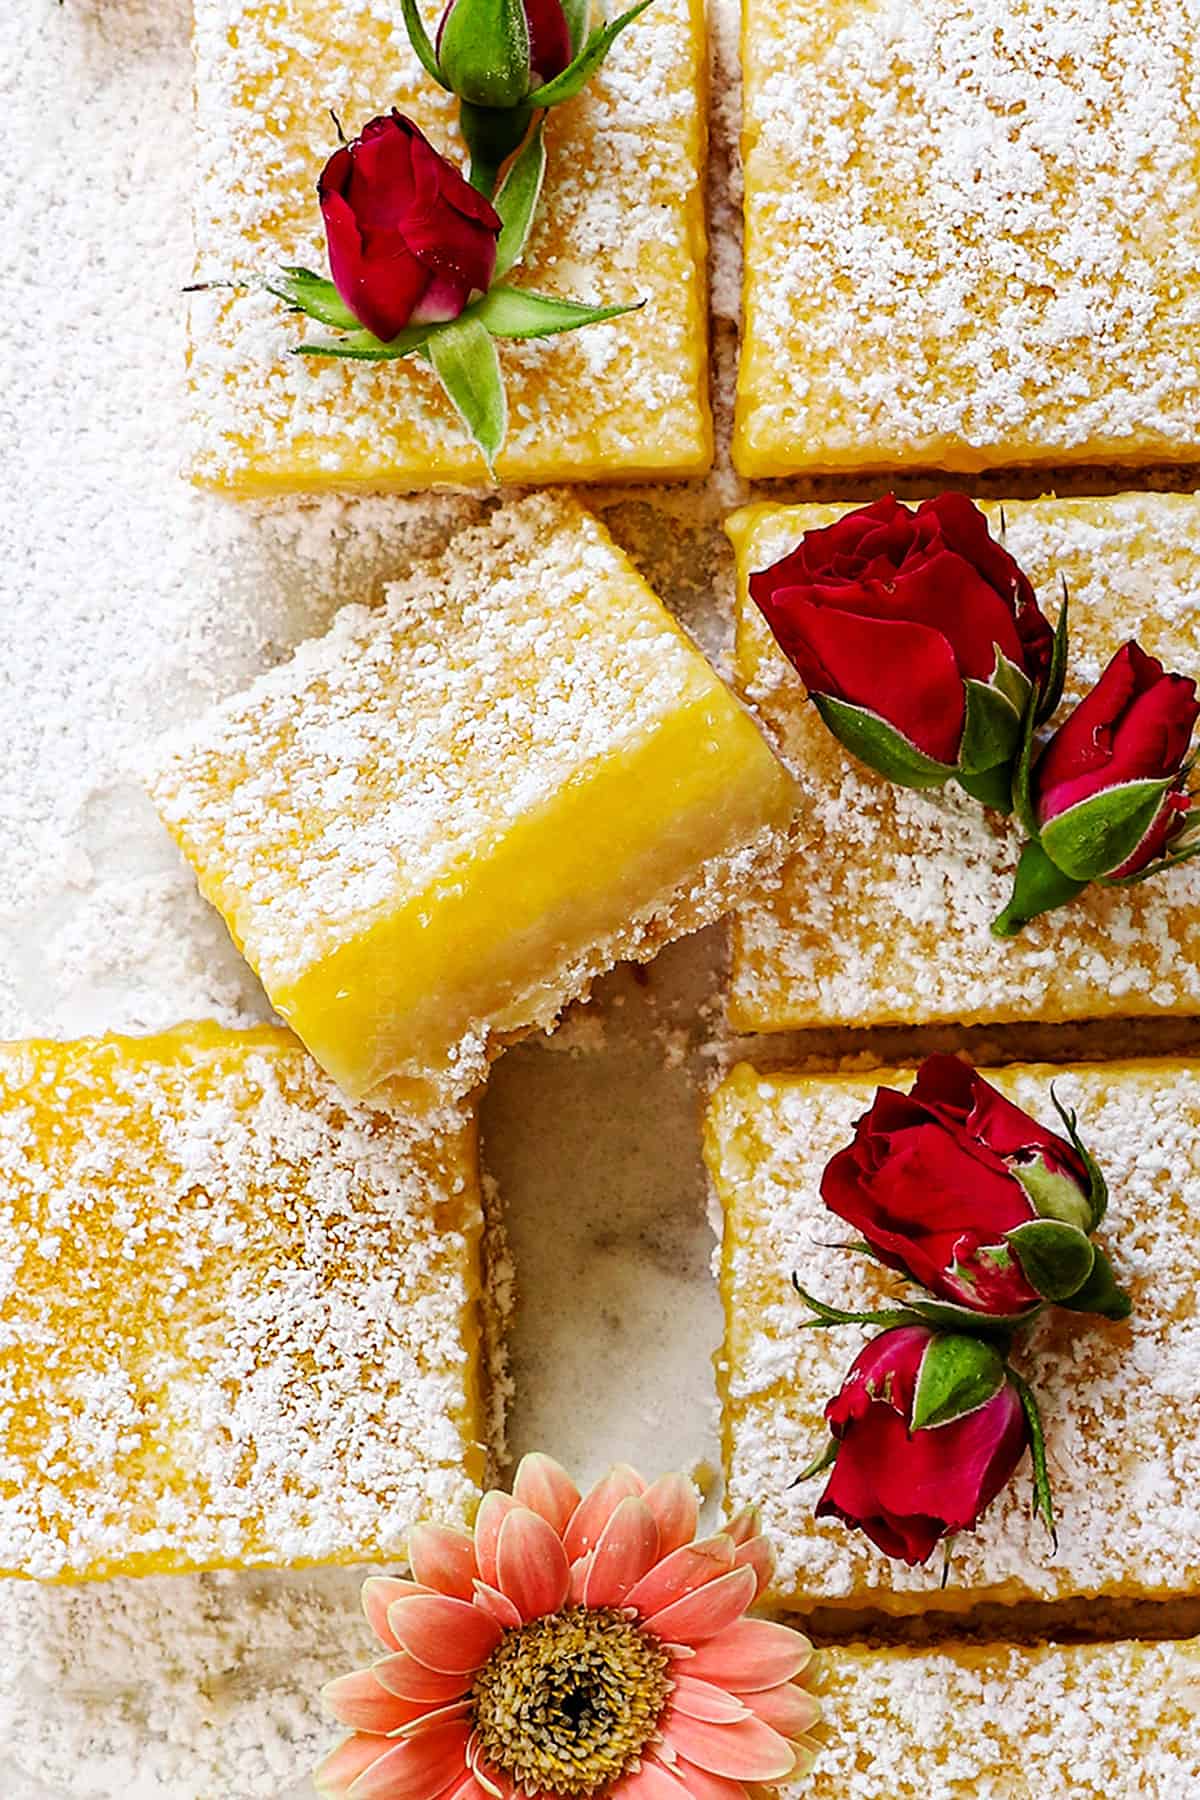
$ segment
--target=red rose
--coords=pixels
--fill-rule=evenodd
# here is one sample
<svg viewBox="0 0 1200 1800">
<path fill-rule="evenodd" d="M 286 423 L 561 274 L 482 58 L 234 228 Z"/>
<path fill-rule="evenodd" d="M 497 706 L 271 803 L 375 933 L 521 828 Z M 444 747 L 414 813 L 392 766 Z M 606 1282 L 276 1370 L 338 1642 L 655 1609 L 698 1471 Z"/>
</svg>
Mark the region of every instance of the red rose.
<svg viewBox="0 0 1200 1800">
<path fill-rule="evenodd" d="M 493 277 L 501 222 L 490 202 L 470 187 L 460 173 L 428 143 L 417 127 L 394 110 L 390 115 L 373 119 L 354 142 L 335 151 L 320 177 L 318 192 L 327 236 L 331 274 L 339 295 L 356 318 L 381 341 L 390 342 L 407 326 L 456 319 L 474 296 L 486 292 Z"/>
<path fill-rule="evenodd" d="M 1030 1440 L 1023 1404 L 998 1352 L 976 1339 L 943 1335 L 916 1325 L 888 1330 L 866 1346 L 853 1365 L 839 1393 L 825 1409 L 837 1453 L 816 1517 L 838 1517 L 851 1527 L 861 1529 L 883 1553 L 912 1565 L 926 1562 L 941 1539 L 972 1528 L 1015 1471 Z M 923 1388 L 928 1393 L 931 1359 L 962 1372 L 958 1401 L 936 1412 L 936 1423 L 920 1425 Z"/>
<path fill-rule="evenodd" d="M 1032 801 L 1042 846 L 1055 865 L 1075 880 L 1124 879 L 1143 871 L 1170 850 L 1187 825 L 1192 802 L 1184 790 L 1192 734 L 1200 711 L 1193 679 L 1164 672 L 1163 665 L 1130 641 L 1118 651 L 1091 692 L 1078 705 L 1047 745 L 1032 775 Z"/>
<path fill-rule="evenodd" d="M 973 748 L 968 742 L 967 681 L 986 685 L 1010 705 L 979 750 L 979 768 L 1015 758 L 1030 690 L 1039 695 L 1050 678 L 1054 635 L 1038 607 L 1031 584 L 1012 557 L 992 539 L 985 517 L 965 495 L 948 492 L 911 511 L 891 496 L 848 514 L 833 525 L 807 533 L 795 550 L 770 568 L 751 575 L 750 593 L 831 728 L 855 753 L 893 779 L 906 780 L 902 758 L 886 734 L 897 733 L 904 747 L 941 768 L 910 784 L 928 785 L 957 771 L 971 772 Z"/>
<path fill-rule="evenodd" d="M 1024 1271 L 1018 1246 L 1007 1235 L 1048 1216 L 1087 1234 L 1096 1222 L 1091 1175 L 1073 1144 L 1035 1121 L 954 1056 L 937 1055 L 924 1062 L 910 1095 L 881 1087 L 869 1111 L 857 1121 L 854 1142 L 829 1162 L 820 1186 L 825 1205 L 855 1228 L 883 1263 L 906 1274 L 941 1300 L 994 1316 L 1017 1314 L 1038 1305 L 1043 1296 Z"/>
<path fill-rule="evenodd" d="M 504 85 L 506 65 L 513 59 L 497 52 L 502 46 L 490 43 L 482 21 L 474 16 L 474 0 L 449 0 L 438 27 L 436 49 L 443 74 L 457 76 L 451 86 L 470 102 L 488 106 L 510 106 L 561 73 L 574 58 L 569 26 L 560 0 L 522 0 L 528 46 L 526 71 L 517 81 L 518 92 Z M 464 68 L 457 67 L 452 56 L 449 70 L 443 53 L 445 35 L 453 14 L 460 15 L 464 47 L 471 45 L 475 56 Z M 496 20 L 500 15 L 493 9 L 489 16 Z"/>
</svg>

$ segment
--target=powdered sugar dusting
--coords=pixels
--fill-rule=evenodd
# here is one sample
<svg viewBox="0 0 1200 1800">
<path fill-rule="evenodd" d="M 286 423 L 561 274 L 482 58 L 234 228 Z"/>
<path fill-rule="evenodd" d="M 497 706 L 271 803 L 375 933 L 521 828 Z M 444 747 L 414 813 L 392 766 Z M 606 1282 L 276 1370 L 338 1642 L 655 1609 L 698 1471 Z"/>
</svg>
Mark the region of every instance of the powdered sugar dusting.
<svg viewBox="0 0 1200 1800">
<path fill-rule="evenodd" d="M 1200 1318 L 1195 1293 L 1196 1220 L 1192 1201 L 1200 1175 L 1200 1073 L 1185 1064 L 1149 1062 L 1057 1071 L 1036 1067 L 998 1072 L 995 1084 L 1034 1116 L 1053 1123 L 1050 1079 L 1064 1105 L 1078 1109 L 1081 1133 L 1108 1179 L 1112 1203 L 1102 1234 L 1119 1280 L 1133 1294 L 1133 1317 L 1123 1326 L 1052 1313 L 1040 1320 L 1015 1361 L 1037 1386 L 1060 1530 L 1057 1554 L 1030 1509 L 1028 1461 L 973 1532 L 955 1540 L 948 1588 L 940 1594 L 941 1566 L 911 1569 L 882 1557 L 861 1534 L 811 1516 L 821 1483 L 792 1485 L 827 1439 L 821 1412 L 864 1339 L 857 1330 L 800 1331 L 805 1309 L 789 1284 L 793 1270 L 806 1290 L 850 1311 L 879 1305 L 890 1290 L 875 1267 L 837 1247 L 848 1235 L 819 1202 L 819 1179 L 829 1157 L 847 1142 L 880 1083 L 910 1084 L 884 1071 L 877 1078 L 760 1076 L 742 1064 L 717 1093 L 709 1119 L 709 1159 L 725 1212 L 722 1274 L 728 1325 L 721 1371 L 730 1504 L 760 1501 L 779 1554 L 777 1592 L 798 1604 L 841 1603 L 899 1611 L 1075 1596 L 1165 1597 L 1193 1592 L 1200 1581 L 1200 1525 L 1195 1506 L 1200 1460 L 1193 1408 L 1200 1378 Z"/>
<path fill-rule="evenodd" d="M 739 463 L 746 474 L 918 464 L 972 470 L 1000 463 L 1194 459 L 1200 449 L 1200 211 L 1195 120 L 1200 109 L 1200 19 L 1191 0 L 844 0 L 825 6 L 752 0 L 747 17 L 747 351 L 739 403 Z"/>
<path fill-rule="evenodd" d="M 1008 897 L 1020 834 L 953 786 L 923 794 L 890 786 L 850 757 L 829 734 L 745 593 L 749 571 L 767 566 L 809 530 L 838 517 L 842 507 L 760 507 L 735 516 L 730 528 L 740 555 L 739 673 L 802 781 L 801 848 L 773 895 L 742 910 L 737 920 L 731 1006 L 734 1022 L 744 1029 L 775 1030 L 822 1024 L 1093 1018 L 1108 1014 L 1191 1013 L 1200 1008 L 1200 874 L 1188 866 L 1132 889 L 1091 889 L 1072 905 L 1036 921 L 1017 939 L 998 944 L 989 925 Z M 1072 656 L 1067 703 L 1087 689 L 1120 643 L 1135 633 L 1145 649 L 1185 673 L 1200 667 L 1200 501 L 1188 496 L 1133 494 L 1106 499 L 1027 502 L 985 507 L 995 531 L 1005 522 L 1007 546 L 1032 578 L 1045 612 L 1054 618 L 1065 578 L 1071 597 Z"/>
</svg>

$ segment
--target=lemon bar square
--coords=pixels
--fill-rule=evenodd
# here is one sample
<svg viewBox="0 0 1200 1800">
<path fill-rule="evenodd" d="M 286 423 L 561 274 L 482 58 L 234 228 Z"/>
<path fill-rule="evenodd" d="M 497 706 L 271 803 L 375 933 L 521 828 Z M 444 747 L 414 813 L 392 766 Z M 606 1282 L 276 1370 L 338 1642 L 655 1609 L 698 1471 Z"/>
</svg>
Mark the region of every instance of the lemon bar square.
<svg viewBox="0 0 1200 1800">
<path fill-rule="evenodd" d="M 553 1025 L 562 1007 L 618 959 L 648 959 L 666 942 L 725 913 L 747 883 L 782 860 L 794 807 L 794 786 L 745 708 L 721 682 L 600 526 L 565 494 L 537 494 L 497 513 L 391 592 L 384 608 L 343 610 L 329 635 L 207 718 L 164 752 L 151 790 L 159 809 L 282 1015 L 346 1092 L 390 1100 L 467 1091 L 506 1040 Z"/>
<path fill-rule="evenodd" d="M 743 15 L 745 215 L 744 335 L 736 404 L 735 464 L 748 477 L 920 465 L 964 472 L 1002 465 L 1191 461 L 1200 458 L 1200 198 L 1194 174 L 1200 146 L 1200 18 L 1191 0 L 902 0 L 745 0 Z"/>
<path fill-rule="evenodd" d="M 428 1509 L 467 1523 L 485 1477 L 480 1190 L 473 1119 L 452 1108 L 415 1126 L 347 1104 L 288 1032 L 268 1027 L 239 1032 L 200 1022 L 154 1037 L 11 1043 L 0 1047 L 0 1571 L 54 1581 L 204 1569 L 350 1562 L 396 1556 L 411 1525 Z"/>
<path fill-rule="evenodd" d="M 953 1644 L 930 1650 L 872 1649 L 857 1645 L 820 1653 L 816 1682 L 826 1713 L 825 1741 L 811 1774 L 780 1791 L 788 1800 L 978 1800 L 983 1794 L 1007 1800 L 1042 1800 L 1066 1794 L 1078 1800 L 1178 1800 L 1200 1792 L 1200 1641 L 1144 1642 L 1128 1640 L 1093 1644 Z"/>
<path fill-rule="evenodd" d="M 756 1031 L 938 1021 L 1067 1020 L 1117 1015 L 1192 1014 L 1200 1010 L 1200 866 L 1188 866 L 1133 888 L 1089 888 L 1077 901 L 1034 922 L 1016 939 L 999 942 L 989 926 L 1008 898 L 1020 846 L 1019 832 L 951 786 L 925 794 L 894 787 L 856 761 L 827 732 L 747 594 L 749 574 L 774 562 L 806 532 L 831 523 L 845 508 L 751 506 L 728 522 L 738 561 L 737 680 L 759 709 L 801 781 L 799 847 L 775 888 L 741 908 L 734 923 L 730 1016 L 737 1028 Z M 1126 493 L 1103 499 L 1009 502 L 982 508 L 1032 580 L 1048 617 L 1055 618 L 1064 578 L 1070 594 L 1072 645 L 1069 702 L 1090 687 L 1120 644 L 1131 636 L 1182 674 L 1200 671 L 1200 496 Z"/>
<path fill-rule="evenodd" d="M 1179 1062 L 1149 1061 L 1062 1068 L 1018 1067 L 987 1074 L 1001 1091 L 1035 1117 L 1053 1119 L 1050 1082 L 1065 1106 L 1078 1108 L 1081 1131 L 1107 1178 L 1112 1200 L 1102 1235 L 1120 1282 L 1134 1297 L 1128 1324 L 1095 1323 L 1049 1308 L 1016 1358 L 1035 1385 L 1042 1409 L 1059 1535 L 1058 1553 L 1031 1509 L 1032 1476 L 1028 1458 L 974 1531 L 954 1540 L 948 1587 L 941 1593 L 941 1558 L 916 1569 L 884 1557 L 863 1534 L 812 1516 L 823 1482 L 793 1483 L 829 1438 L 822 1414 L 864 1341 L 859 1331 L 800 1329 L 808 1312 L 792 1288 L 793 1272 L 806 1291 L 849 1311 L 876 1308 L 901 1291 L 874 1265 L 842 1248 L 848 1236 L 819 1200 L 820 1177 L 882 1085 L 910 1087 L 912 1072 L 879 1071 L 867 1077 L 764 1074 L 740 1064 L 715 1094 L 706 1121 L 706 1158 L 725 1220 L 719 1266 L 726 1332 L 718 1366 L 730 1508 L 757 1501 L 778 1553 L 775 1599 L 802 1608 L 826 1605 L 897 1613 L 1100 1596 L 1151 1600 L 1200 1593 L 1200 1437 L 1196 1429 L 1196 1367 L 1200 1349 L 1200 1320 L 1194 1275 L 1200 1224 L 1200 1068 Z"/>
<path fill-rule="evenodd" d="M 467 160 L 454 123 L 457 103 L 423 72 L 408 44 L 398 5 L 381 8 L 374 0 L 194 0 L 198 139 L 197 280 L 251 284 L 195 295 L 191 315 L 192 474 L 202 484 L 254 496 L 285 491 L 406 489 L 444 482 L 476 484 L 489 480 L 483 461 L 427 365 L 417 357 L 376 366 L 291 356 L 297 343 L 323 334 L 255 285 L 280 264 L 327 267 L 315 183 L 334 145 L 331 108 L 351 134 L 393 106 L 410 116 L 457 165 Z M 509 436 L 496 465 L 501 478 L 518 483 L 701 475 L 712 462 L 712 434 L 707 385 L 706 241 L 703 186 L 706 62 L 702 0 L 657 0 L 623 35 L 582 95 L 547 114 L 548 179 L 528 253 L 511 279 L 524 287 L 605 304 L 646 303 L 640 312 L 548 340 L 499 345 L 509 402 Z"/>
</svg>

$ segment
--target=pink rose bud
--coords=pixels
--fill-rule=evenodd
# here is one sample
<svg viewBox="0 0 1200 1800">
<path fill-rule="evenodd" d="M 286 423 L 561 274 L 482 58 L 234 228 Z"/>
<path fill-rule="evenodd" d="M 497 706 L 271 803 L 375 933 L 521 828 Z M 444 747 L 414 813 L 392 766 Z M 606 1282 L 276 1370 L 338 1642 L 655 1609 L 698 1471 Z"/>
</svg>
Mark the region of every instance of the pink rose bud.
<svg viewBox="0 0 1200 1800">
<path fill-rule="evenodd" d="M 1041 1125 L 954 1056 L 940 1054 L 926 1060 L 909 1095 L 881 1087 L 869 1111 L 858 1120 L 853 1143 L 833 1157 L 823 1175 L 821 1193 L 829 1209 L 853 1226 L 881 1262 L 907 1275 L 941 1301 L 995 1318 L 1019 1315 L 1050 1299 L 1110 1313 L 1114 1298 L 1108 1262 L 1089 1239 L 1107 1204 L 1103 1178 L 1080 1146 Z"/>
<path fill-rule="evenodd" d="M 321 175 L 318 190 L 327 238 L 331 275 L 340 297 L 363 326 L 386 344 L 406 327 L 456 319 L 473 298 L 486 292 L 493 277 L 501 222 L 490 202 L 468 185 L 458 170 L 432 147 L 415 125 L 395 111 L 370 121 L 356 140 L 334 152 Z"/>
<path fill-rule="evenodd" d="M 750 593 L 831 730 L 862 761 L 903 785 L 930 787 L 955 776 L 981 800 L 1008 807 L 1012 772 L 1028 711 L 1048 693 L 1054 665 L 1054 637 L 1025 574 L 1006 550 L 991 537 L 986 518 L 966 496 L 953 492 L 925 501 L 913 512 L 890 495 L 805 536 L 795 550 L 750 579 Z"/>
<path fill-rule="evenodd" d="M 510 0 L 498 7 L 493 0 L 449 0 L 437 29 L 436 52 L 439 68 L 452 89 L 471 104 L 502 109 L 518 105 L 562 72 L 574 59 L 571 32 L 561 0 Z"/>
<path fill-rule="evenodd" d="M 981 1339 L 935 1332 L 917 1325 L 888 1330 L 868 1344 L 853 1364 L 839 1393 L 825 1409 L 831 1432 L 832 1471 L 815 1516 L 838 1518 L 853 1529 L 861 1529 L 883 1553 L 912 1565 L 925 1563 L 941 1540 L 973 1527 L 1017 1469 L 1032 1438 L 1021 1398 L 999 1352 Z"/>
<path fill-rule="evenodd" d="M 1167 854 L 1188 825 L 1193 800 L 1184 790 L 1192 733 L 1200 713 L 1195 680 L 1165 672 L 1162 664 L 1130 641 L 1117 652 L 1096 684 L 1051 739 L 1032 773 L 1032 800 L 1042 845 L 1055 864 L 1077 879 L 1127 880 Z"/>
</svg>

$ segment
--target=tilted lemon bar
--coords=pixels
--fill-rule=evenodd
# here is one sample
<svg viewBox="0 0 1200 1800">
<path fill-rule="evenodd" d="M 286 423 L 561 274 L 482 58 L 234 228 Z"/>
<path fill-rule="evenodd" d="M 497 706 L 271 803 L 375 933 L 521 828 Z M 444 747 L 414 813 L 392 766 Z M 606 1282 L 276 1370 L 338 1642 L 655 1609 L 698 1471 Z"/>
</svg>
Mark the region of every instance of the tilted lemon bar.
<svg viewBox="0 0 1200 1800">
<path fill-rule="evenodd" d="M 771 894 L 749 901 L 735 921 L 730 1012 L 738 1029 L 763 1031 L 891 1022 L 1045 1020 L 1200 1011 L 1200 865 L 1187 866 L 1133 888 L 1090 888 L 1074 903 L 1033 923 L 1016 939 L 997 942 L 989 926 L 1008 898 L 1020 834 L 952 786 L 922 793 L 893 786 L 861 765 L 830 736 L 746 592 L 749 574 L 774 562 L 809 530 L 831 523 L 845 508 L 751 506 L 728 522 L 738 559 L 737 683 L 753 699 L 801 780 L 798 849 Z M 1033 582 L 1047 617 L 1055 618 L 1064 578 L 1070 593 L 1072 651 L 1068 701 L 1086 691 L 1122 642 L 1133 636 L 1170 669 L 1200 674 L 1200 497 L 1127 493 L 1107 499 L 1007 502 L 982 509 Z"/>
<path fill-rule="evenodd" d="M 415 1128 L 347 1104 L 288 1032 L 269 1027 L 236 1033 L 205 1022 L 153 1037 L 11 1043 L 0 1048 L 0 1275 L 5 1307 L 0 1349 L 0 1571 L 49 1580 L 394 1558 L 412 1524 L 428 1510 L 469 1521 L 485 1474 L 481 1250 L 483 1225 L 473 1120 L 453 1108 Z"/>
<path fill-rule="evenodd" d="M 875 1265 L 843 1248 L 851 1234 L 820 1202 L 819 1183 L 828 1159 L 852 1140 L 854 1126 L 881 1085 L 910 1087 L 912 1075 L 883 1070 L 866 1077 L 762 1074 L 743 1064 L 716 1093 L 707 1118 L 706 1157 L 724 1215 L 721 1278 L 726 1330 L 719 1366 L 729 1507 L 759 1502 L 778 1555 L 774 1597 L 788 1604 L 880 1609 L 895 1613 L 1092 1595 L 1154 1599 L 1200 1593 L 1200 1436 L 1196 1429 L 1196 1371 L 1200 1348 L 1195 1268 L 1200 1225 L 1200 1065 L 1150 1061 L 1063 1069 L 1034 1066 L 987 1073 L 998 1088 L 1035 1117 L 1053 1122 L 1050 1081 L 1064 1105 L 1078 1109 L 1082 1134 L 1108 1180 L 1111 1201 L 1102 1236 L 1120 1282 L 1133 1296 L 1128 1324 L 1098 1323 L 1050 1308 L 1016 1356 L 1035 1384 L 1043 1414 L 1059 1535 L 1058 1553 L 1031 1509 L 1032 1473 L 1027 1459 L 973 1532 L 954 1539 L 948 1587 L 941 1593 L 941 1557 L 915 1569 L 882 1556 L 861 1532 L 813 1516 L 823 1480 L 793 1485 L 828 1440 L 823 1412 L 864 1341 L 858 1328 L 800 1329 L 808 1311 L 791 1286 L 794 1272 L 805 1291 L 846 1311 L 877 1308 L 902 1291 Z"/>
<path fill-rule="evenodd" d="M 744 476 L 919 466 L 968 471 L 999 465 L 1187 461 L 1200 459 L 1200 193 L 1196 181 L 1200 19 L 1192 0 L 935 0 L 838 0 L 746 0 L 743 17 L 746 302 L 733 457 Z"/>
<path fill-rule="evenodd" d="M 841 1648 L 820 1653 L 816 1685 L 827 1713 L 823 1747 L 810 1775 L 780 1790 L 786 1800 L 883 1800 L 1050 1800 L 1051 1795 L 1086 1800 L 1179 1800 L 1200 1792 L 1200 1642 L 1120 1642 L 1022 1647 L 1007 1644 L 955 1645 L 928 1650 Z"/>
<path fill-rule="evenodd" d="M 197 481 L 247 495 L 289 491 L 413 488 L 436 482 L 486 482 L 486 467 L 430 369 L 419 357 L 372 366 L 293 356 L 297 343 L 328 334 L 256 287 L 258 280 L 283 264 L 328 268 L 315 183 L 336 142 L 330 109 L 350 134 L 393 106 L 413 119 L 457 165 L 467 160 L 455 123 L 457 103 L 422 70 L 407 41 L 399 5 L 382 8 L 372 0 L 194 0 L 199 184 L 195 213 L 198 281 L 251 283 L 242 293 L 217 289 L 192 300 L 190 370 Z M 509 436 L 496 465 L 501 478 L 521 482 L 699 475 L 712 461 L 712 432 L 708 401 L 704 192 L 706 53 L 701 0 L 658 0 L 624 32 L 582 95 L 547 114 L 548 178 L 528 254 L 509 279 L 523 287 L 607 305 L 646 303 L 641 311 L 553 339 L 499 344 L 509 403 Z"/>
<path fill-rule="evenodd" d="M 414 1085 L 450 1095 L 470 1088 L 505 1041 L 554 1024 L 560 1009 L 619 959 L 649 959 L 664 943 L 723 914 L 752 877 L 782 860 L 794 806 L 794 786 L 750 718 L 596 522 L 562 494 L 538 494 L 498 513 L 392 591 L 381 610 L 343 610 L 331 632 L 170 745 L 151 790 L 160 810 L 283 1016 L 348 1093 L 404 1100 Z"/>
</svg>

